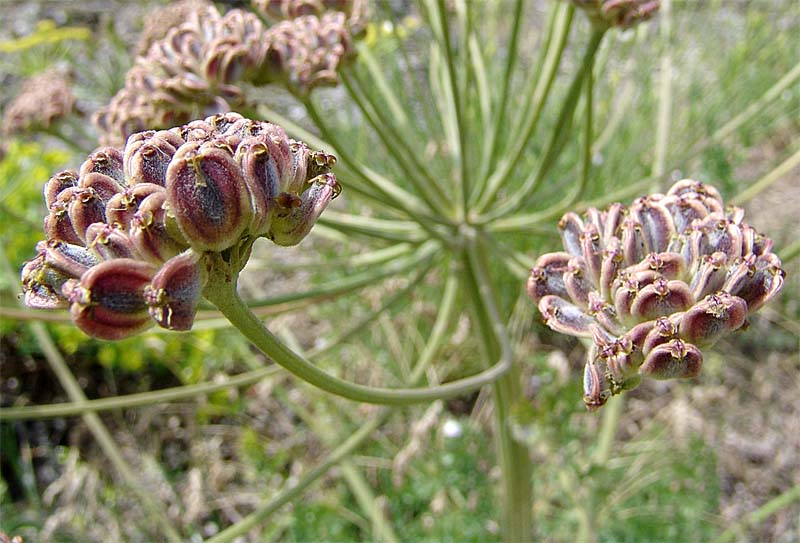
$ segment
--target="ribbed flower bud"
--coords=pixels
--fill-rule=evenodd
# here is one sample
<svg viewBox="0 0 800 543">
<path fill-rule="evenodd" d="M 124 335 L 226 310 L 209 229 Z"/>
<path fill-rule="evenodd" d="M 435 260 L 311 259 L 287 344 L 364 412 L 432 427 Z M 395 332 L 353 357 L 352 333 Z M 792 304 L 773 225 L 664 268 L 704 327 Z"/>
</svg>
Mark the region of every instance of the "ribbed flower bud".
<svg viewBox="0 0 800 543">
<path fill-rule="evenodd" d="M 180 229 L 193 248 L 199 251 L 221 251 L 233 245 L 249 225 L 252 214 L 249 192 L 240 168 L 229 150 L 207 143 L 190 142 L 180 147 L 167 169 L 167 201 L 170 213 L 174 216 Z"/>
<path fill-rule="evenodd" d="M 616 203 L 604 211 L 589 208 L 582 217 L 570 211 L 557 224 L 566 251 L 540 255 L 527 281 L 527 292 L 536 302 L 547 325 L 557 332 L 594 340 L 585 374 L 585 400 L 590 410 L 599 407 L 608 396 L 637 386 L 643 376 L 661 379 L 697 377 L 703 364 L 700 349 L 710 346 L 725 334 L 742 328 L 748 316 L 776 295 L 782 286 L 784 275 L 779 257 L 770 252 L 773 243 L 744 222 L 744 211 L 736 207 L 725 211 L 722 199 L 717 189 L 689 179 L 677 182 L 665 195 L 655 194 L 635 200 L 628 209 Z"/>
<path fill-rule="evenodd" d="M 207 279 L 207 273 L 200 255 L 190 250 L 170 259 L 161 267 L 145 290 L 145 299 L 151 317 L 162 327 L 173 330 L 190 330 L 196 313 L 197 306 Z"/>
<path fill-rule="evenodd" d="M 304 239 L 328 204 L 333 199 L 341 192 L 341 188 L 333 174 L 327 173 L 318 176 L 308 182 L 308 188 L 299 195 L 286 192 L 280 193 L 276 199 L 277 206 L 267 236 L 278 245 L 287 246 L 295 245 Z"/>
<path fill-rule="evenodd" d="M 71 315 L 76 325 L 87 334 L 101 339 L 116 340 L 137 334 L 153 325 L 144 298 L 144 289 L 155 273 L 155 267 L 143 262 L 125 258 L 109 260 L 96 265 L 81 276 L 80 280 L 64 286 L 65 294 L 71 305 Z"/>
</svg>

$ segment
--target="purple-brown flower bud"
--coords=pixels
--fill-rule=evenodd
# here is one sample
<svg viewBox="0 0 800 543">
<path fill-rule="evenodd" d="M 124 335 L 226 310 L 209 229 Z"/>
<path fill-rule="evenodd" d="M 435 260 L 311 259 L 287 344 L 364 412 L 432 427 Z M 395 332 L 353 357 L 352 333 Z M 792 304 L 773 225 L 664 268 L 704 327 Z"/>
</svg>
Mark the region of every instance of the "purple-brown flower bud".
<svg viewBox="0 0 800 543">
<path fill-rule="evenodd" d="M 44 195 L 46 207 L 50 209 L 52 205 L 56 202 L 58 195 L 63 191 L 68 188 L 76 187 L 78 184 L 78 176 L 77 172 L 71 171 L 63 171 L 51 177 L 44 187 Z"/>
<path fill-rule="evenodd" d="M 650 320 L 673 313 L 686 310 L 693 304 L 694 300 L 690 290 L 684 282 L 673 280 L 657 279 L 651 284 L 646 286 L 639 291 L 631 305 L 631 314 L 643 320 Z"/>
<path fill-rule="evenodd" d="M 536 303 L 543 297 L 547 295 L 554 295 L 562 297 L 568 297 L 563 277 L 566 271 L 572 255 L 564 252 L 556 252 L 543 255 L 537 259 L 536 264 L 532 269 L 527 282 L 527 292 Z"/>
<path fill-rule="evenodd" d="M 594 320 L 582 311 L 581 308 L 557 296 L 551 295 L 542 297 L 538 304 L 539 311 L 543 316 L 548 327 L 555 331 L 569 335 L 581 337 L 592 337 L 592 332 L 590 326 L 594 324 Z"/>
<path fill-rule="evenodd" d="M 38 242 L 37 249 L 44 254 L 44 261 L 49 267 L 73 278 L 78 278 L 89 269 L 101 261 L 96 255 L 86 248 L 80 245 L 74 245 L 58 240 L 52 239 L 45 242 Z"/>
<path fill-rule="evenodd" d="M 123 185 L 113 178 L 105 174 L 97 172 L 91 172 L 81 176 L 79 184 L 80 188 L 90 189 L 94 191 L 95 195 L 102 201 L 104 205 L 117 194 L 121 193 L 124 189 Z"/>
<path fill-rule="evenodd" d="M 91 173 L 96 173 L 108 176 L 115 180 L 121 186 L 125 186 L 125 178 L 123 170 L 123 157 L 122 153 L 119 149 L 112 147 L 107 147 L 91 154 L 81 166 L 79 172 L 81 178 Z"/>
<path fill-rule="evenodd" d="M 105 223 L 94 223 L 88 228 L 86 234 L 86 244 L 89 249 L 100 256 L 104 260 L 110 260 L 116 258 L 139 258 L 140 256 L 128 234 L 118 225 L 109 225 Z"/>
<path fill-rule="evenodd" d="M 702 368 L 703 358 L 701 351 L 695 346 L 678 339 L 674 339 L 666 343 L 657 346 L 648 354 L 639 370 L 642 375 L 660 380 L 690 378 L 698 377 Z"/>
<path fill-rule="evenodd" d="M 166 130 L 155 132 L 149 132 L 137 134 L 130 137 L 125 147 L 124 164 L 125 174 L 129 184 L 134 185 L 141 183 L 149 183 L 166 186 L 166 174 L 167 168 L 178 147 L 183 144 L 183 139 L 174 132 Z M 135 137 L 145 133 L 148 137 Z"/>
<path fill-rule="evenodd" d="M 157 270 L 149 264 L 136 260 L 123 258 L 106 261 L 94 266 L 81 277 L 79 281 L 64 286 L 65 294 L 71 304 L 71 316 L 76 325 L 87 334 L 100 339 L 117 340 L 137 334 L 152 326 L 153 322 L 148 313 L 143 291 Z"/>
<path fill-rule="evenodd" d="M 641 227 L 645 246 L 648 253 L 660 253 L 666 251 L 670 240 L 676 233 L 672 216 L 666 207 L 659 201 L 649 197 L 636 202 L 630 209 L 630 215 Z"/>
<path fill-rule="evenodd" d="M 296 245 L 305 238 L 331 200 L 339 195 L 341 188 L 333 174 L 327 173 L 308 181 L 308 187 L 299 197 L 289 193 L 280 193 L 276 199 L 277 206 L 275 210 L 270 229 L 267 235 L 272 241 L 279 245 L 286 246 Z"/>
<path fill-rule="evenodd" d="M 130 231 L 131 223 L 143 200 L 152 194 L 157 193 L 164 193 L 164 187 L 150 183 L 141 183 L 130 187 L 123 192 L 116 195 L 110 199 L 106 206 L 106 223 L 113 226 L 115 225 L 126 231 Z"/>
<path fill-rule="evenodd" d="M 105 221 L 105 203 L 92 188 L 79 188 L 74 192 L 67 209 L 71 224 L 82 244 L 85 243 L 85 236 L 87 228 L 94 223 Z"/>
<path fill-rule="evenodd" d="M 249 226 L 252 214 L 250 196 L 239 166 L 228 151 L 214 146 L 188 142 L 178 150 L 167 170 L 167 200 L 170 212 L 175 218 L 180 229 L 192 247 L 199 251 L 221 251 L 234 245 Z"/>
<path fill-rule="evenodd" d="M 142 201 L 132 220 L 129 235 L 137 251 L 148 261 L 155 264 L 160 264 L 182 251 L 186 247 L 170 236 L 165 223 L 167 214 L 164 205 L 166 201 L 166 195 L 164 191 L 152 193 Z"/>
<path fill-rule="evenodd" d="M 61 288 L 64 283 L 74 277 L 68 274 L 52 268 L 45 260 L 45 252 L 40 248 L 39 254 L 33 259 L 25 263 L 21 271 L 21 281 L 24 295 L 23 299 L 26 306 L 36 309 L 55 309 L 69 306 L 67 300 L 61 293 Z"/>
<path fill-rule="evenodd" d="M 190 249 L 172 258 L 164 263 L 145 290 L 144 294 L 150 315 L 159 325 L 167 329 L 184 331 L 191 329 L 201 295 L 207 279 L 207 273 L 200 255 Z"/>
<path fill-rule="evenodd" d="M 577 214 L 572 212 L 567 212 L 558 223 L 558 229 L 561 236 L 564 247 L 568 253 L 574 256 L 582 256 L 583 253 L 581 245 L 580 236 L 584 226 L 583 222 Z"/>
<path fill-rule="evenodd" d="M 701 347 L 710 346 L 726 333 L 736 330 L 744 324 L 748 310 L 747 304 L 743 299 L 725 292 L 720 292 L 716 294 L 707 296 L 680 317 L 678 333 L 681 339 Z"/>
<path fill-rule="evenodd" d="M 605 365 L 602 361 L 595 359 L 587 362 L 584 368 L 583 388 L 584 392 L 583 401 L 589 411 L 594 411 L 605 405 L 612 394 L 606 375 L 606 370 Z"/>
</svg>

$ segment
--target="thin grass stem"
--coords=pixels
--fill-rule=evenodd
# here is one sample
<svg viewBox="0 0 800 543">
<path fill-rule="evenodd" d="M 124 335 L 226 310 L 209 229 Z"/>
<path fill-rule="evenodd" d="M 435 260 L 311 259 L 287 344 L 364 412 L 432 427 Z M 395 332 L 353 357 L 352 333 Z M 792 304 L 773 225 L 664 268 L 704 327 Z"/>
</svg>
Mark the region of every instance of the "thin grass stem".
<svg viewBox="0 0 800 543">
<path fill-rule="evenodd" d="M 513 131 L 513 136 L 510 140 L 513 146 L 503 157 L 497 167 L 486 172 L 489 177 L 484 184 L 485 190 L 480 196 L 475 206 L 475 213 L 485 213 L 494 202 L 499 191 L 507 182 L 522 157 L 529 142 L 537 127 L 555 79 L 567 41 L 574 13 L 574 7 L 567 4 L 558 5 L 558 11 L 552 36 L 548 39 L 549 45 L 543 66 L 536 80 L 536 85 L 531 87 L 530 97 L 527 101 L 530 106 L 522 117 L 523 120 L 518 128 Z"/>
<path fill-rule="evenodd" d="M 742 518 L 729 527 L 712 542 L 715 543 L 726 543 L 742 535 L 745 530 L 766 520 L 771 516 L 795 502 L 800 501 L 800 484 L 795 486 L 775 498 L 774 498 Z"/>
<path fill-rule="evenodd" d="M 672 56 L 671 35 L 672 31 L 671 16 L 671 0 L 662 0 L 659 14 L 660 32 L 665 48 L 661 58 L 660 77 L 658 100 L 658 112 L 657 117 L 655 150 L 652 171 L 652 176 L 659 177 L 665 174 L 671 123 L 672 111 Z"/>
<path fill-rule="evenodd" d="M 752 199 L 781 179 L 792 170 L 800 164 L 800 147 L 792 155 L 779 165 L 743 191 L 738 194 L 731 199 L 730 203 L 734 205 L 740 205 Z"/>
<path fill-rule="evenodd" d="M 350 96 L 360 109 L 389 153 L 435 214 L 449 209 L 449 200 L 440 185 L 430 174 L 430 167 L 423 165 L 418 157 L 420 153 L 411 148 L 408 142 L 408 134 L 401 133 L 395 125 L 393 120 L 387 116 L 371 91 L 371 83 L 363 81 L 357 70 L 348 70 L 341 74 L 343 83 Z"/>
<path fill-rule="evenodd" d="M 467 132 L 464 115 L 464 98 L 458 84 L 455 63 L 455 52 L 452 46 L 449 26 L 444 0 L 438 0 L 435 5 L 437 12 L 437 17 L 440 27 L 440 37 L 441 41 L 439 45 L 444 54 L 445 66 L 447 74 L 446 83 L 449 87 L 449 93 L 452 97 L 458 146 L 452 151 L 457 155 L 459 163 L 458 177 L 461 191 L 461 213 L 465 218 L 468 212 L 471 181 L 470 168 L 468 167 Z"/>
<path fill-rule="evenodd" d="M 526 205 L 538 187 L 556 163 L 563 149 L 572 125 L 574 111 L 584 82 L 587 76 L 592 71 L 594 58 L 606 30 L 602 28 L 596 28 L 587 44 L 579 70 L 575 75 L 561 108 L 555 127 L 537 170 L 525 180 L 519 189 L 515 190 L 516 196 L 488 213 L 480 217 L 476 222 L 480 224 L 487 224 L 501 217 L 514 213 Z M 563 200 L 568 203 L 581 196 L 579 192 L 574 191 Z"/>
<path fill-rule="evenodd" d="M 507 54 L 500 92 L 499 103 L 494 116 L 495 122 L 493 128 L 488 131 L 489 136 L 486 142 L 489 156 L 484 157 L 483 165 L 481 172 L 483 178 L 492 170 L 497 161 L 501 147 L 502 133 L 506 128 L 507 114 L 512 78 L 519 57 L 518 48 L 520 29 L 523 19 L 522 14 L 524 10 L 524 0 L 515 0 L 513 8 L 512 25 Z M 551 32 L 554 26 L 550 26 Z"/>
</svg>

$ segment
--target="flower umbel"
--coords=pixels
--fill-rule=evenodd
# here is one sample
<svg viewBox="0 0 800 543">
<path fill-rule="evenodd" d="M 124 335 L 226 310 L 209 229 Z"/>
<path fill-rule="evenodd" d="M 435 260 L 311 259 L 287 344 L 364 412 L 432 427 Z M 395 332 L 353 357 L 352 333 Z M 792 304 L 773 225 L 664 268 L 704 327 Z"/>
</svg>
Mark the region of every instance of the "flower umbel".
<svg viewBox="0 0 800 543">
<path fill-rule="evenodd" d="M 699 376 L 704 358 L 700 349 L 711 346 L 726 333 L 742 328 L 748 317 L 779 292 L 785 275 L 779 258 L 771 252 L 773 242 L 744 222 L 744 211 L 736 207 L 724 208 L 721 196 L 714 187 L 689 179 L 677 182 L 666 194 L 654 194 L 635 200 L 629 208 L 615 203 L 604 211 L 590 208 L 581 216 L 571 212 L 564 215 L 558 225 L 566 252 L 548 253 L 539 257 L 527 281 L 527 289 L 551 329 L 568 335 L 589 338 L 592 342 L 584 374 L 584 401 L 590 410 L 601 407 L 610 396 L 636 387 L 644 376 L 659 379 L 688 378 Z"/>
<path fill-rule="evenodd" d="M 104 148 L 90 155 L 78 172 L 68 171 L 54 175 L 43 189 L 49 212 L 43 223 L 47 240 L 37 243 L 38 256 L 25 264 L 21 273 L 25 304 L 30 307 L 44 309 L 69 307 L 74 323 L 90 336 L 113 340 L 131 336 L 156 324 L 172 330 L 190 330 L 198 303 L 216 263 L 222 258 L 236 274 L 245 265 L 253 240 L 263 236 L 281 245 L 296 245 L 308 234 L 324 208 L 341 190 L 331 170 L 336 158 L 323 152 L 311 152 L 304 143 L 289 139 L 281 127 L 268 122 L 252 121 L 230 112 L 167 130 L 142 132 L 130 136 L 124 149 Z"/>
</svg>

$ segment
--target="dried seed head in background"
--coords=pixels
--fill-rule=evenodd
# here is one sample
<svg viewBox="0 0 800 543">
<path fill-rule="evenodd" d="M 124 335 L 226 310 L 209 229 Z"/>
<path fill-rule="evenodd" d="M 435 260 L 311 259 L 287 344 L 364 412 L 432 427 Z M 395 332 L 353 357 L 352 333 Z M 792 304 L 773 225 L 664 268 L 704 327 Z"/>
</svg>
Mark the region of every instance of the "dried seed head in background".
<svg viewBox="0 0 800 543">
<path fill-rule="evenodd" d="M 223 15 L 212 5 L 194 3 L 195 9 L 191 11 L 184 23 L 168 31 L 164 37 L 151 43 L 146 53 L 138 57 L 126 77 L 125 87 L 118 92 L 109 105 L 96 114 L 94 120 L 101 133 L 101 140 L 108 145 L 121 145 L 129 135 L 148 129 L 174 126 L 202 116 L 225 112 L 245 104 L 245 96 L 239 85 L 243 83 L 257 84 L 282 83 L 294 93 L 303 96 L 319 85 L 335 85 L 338 81 L 336 73 L 341 61 L 353 53 L 351 28 L 345 13 L 330 11 L 317 15 L 304 15 L 267 28 L 255 13 L 234 9 Z"/>
<path fill-rule="evenodd" d="M 617 203 L 602 211 L 590 207 L 581 217 L 570 211 L 558 223 L 565 251 L 540 256 L 527 281 L 528 294 L 535 300 L 548 326 L 555 331 L 592 340 L 584 377 L 586 404 L 591 410 L 602 406 L 611 395 L 636 387 L 643 377 L 664 379 L 696 377 L 700 373 L 703 359 L 701 349 L 712 345 L 722 336 L 743 326 L 747 318 L 780 291 L 784 276 L 780 259 L 771 252 L 772 241 L 744 222 L 744 211 L 736 207 L 725 208 L 719 192 L 713 187 L 690 179 L 677 182 L 666 194 L 653 194 L 636 200 L 627 208 Z"/>
<path fill-rule="evenodd" d="M 172 330 L 188 330 L 192 326 L 197 306 L 208 278 L 207 269 L 214 254 L 230 250 L 241 251 L 242 267 L 253 239 L 263 236 L 282 246 L 295 245 L 307 235 L 326 206 L 341 190 L 331 171 L 336 159 L 327 153 L 311 151 L 304 143 L 289 139 L 281 127 L 267 122 L 252 121 L 234 113 L 225 113 L 167 130 L 142 132 L 132 135 L 123 150 L 108 147 L 92 153 L 77 171 L 67 171 L 54 175 L 43 189 L 48 212 L 44 222 L 46 240 L 37 243 L 37 256 L 24 265 L 21 275 L 25 304 L 37 309 L 70 308 L 72 319 L 84 332 L 98 338 L 114 340 L 134 335 L 156 324 Z"/>
<path fill-rule="evenodd" d="M 72 88 L 72 78 L 66 70 L 55 68 L 43 72 L 32 77 L 23 82 L 20 92 L 16 98 L 9 103 L 4 113 L 2 123 L 2 132 L 7 135 L 27 133 L 36 130 L 49 129 L 57 122 L 75 111 L 76 101 Z"/>
</svg>

